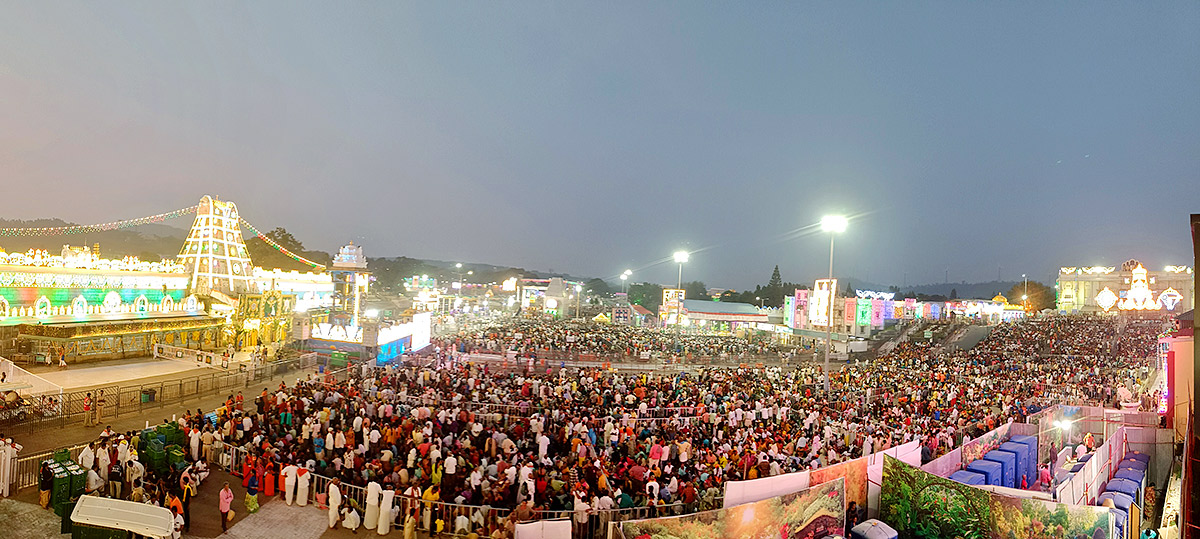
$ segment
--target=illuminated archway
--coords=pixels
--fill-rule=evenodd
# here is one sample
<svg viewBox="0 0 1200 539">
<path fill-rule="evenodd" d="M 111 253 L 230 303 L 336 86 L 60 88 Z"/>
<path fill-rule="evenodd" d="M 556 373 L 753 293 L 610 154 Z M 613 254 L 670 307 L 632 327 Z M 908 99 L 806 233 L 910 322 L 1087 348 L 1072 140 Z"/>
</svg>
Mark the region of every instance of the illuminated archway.
<svg viewBox="0 0 1200 539">
<path fill-rule="evenodd" d="M 88 314 L 88 304 L 86 300 L 81 294 L 72 300 L 72 314 L 76 316 L 82 316 Z"/>
<path fill-rule="evenodd" d="M 174 310 L 174 301 L 172 297 L 168 295 L 164 295 L 160 303 L 160 311 L 165 313 L 170 312 Z"/>
<path fill-rule="evenodd" d="M 120 308 L 122 301 L 120 294 L 115 291 L 109 291 L 105 296 L 102 305 L 102 312 L 107 313 L 116 313 Z"/>
<path fill-rule="evenodd" d="M 141 313 L 145 313 L 149 311 L 149 304 L 148 300 L 145 295 L 139 295 L 136 299 L 134 305 L 134 312 Z"/>
<path fill-rule="evenodd" d="M 6 317 L 9 313 L 10 305 L 7 299 L 1 296 L 0 297 L 0 317 Z"/>
<path fill-rule="evenodd" d="M 199 302 L 197 296 L 193 294 L 187 297 L 184 302 L 184 310 L 191 312 L 199 310 Z"/>
<path fill-rule="evenodd" d="M 41 296 L 35 303 L 34 313 L 36 317 L 41 318 L 47 317 L 51 315 L 51 304 L 46 296 Z"/>
</svg>

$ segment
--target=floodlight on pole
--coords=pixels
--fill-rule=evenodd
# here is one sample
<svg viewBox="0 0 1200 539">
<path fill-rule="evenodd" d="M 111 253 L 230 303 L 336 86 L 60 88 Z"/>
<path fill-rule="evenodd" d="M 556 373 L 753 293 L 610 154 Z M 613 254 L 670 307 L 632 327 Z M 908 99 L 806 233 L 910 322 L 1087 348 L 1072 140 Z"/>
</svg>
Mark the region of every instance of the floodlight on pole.
<svg viewBox="0 0 1200 539">
<path fill-rule="evenodd" d="M 836 234 L 844 232 L 848 226 L 848 220 L 845 216 L 837 215 L 827 215 L 821 219 L 821 225 L 822 231 L 830 233 L 830 247 L 828 280 L 832 284 L 833 274 L 834 240 Z M 836 291 L 831 285 L 829 293 L 828 318 L 826 326 L 826 343 L 823 368 L 824 374 L 824 388 L 826 392 L 830 391 L 830 354 L 832 345 L 833 306 L 836 296 Z"/>
<path fill-rule="evenodd" d="M 848 226 L 848 220 L 845 216 L 835 215 L 829 215 L 821 218 L 821 227 L 823 232 L 838 233 L 844 232 Z"/>
<path fill-rule="evenodd" d="M 687 251 L 676 251 L 673 256 L 674 260 L 679 266 L 679 272 L 677 284 L 677 288 L 682 288 L 682 265 L 688 261 L 690 256 Z"/>
</svg>

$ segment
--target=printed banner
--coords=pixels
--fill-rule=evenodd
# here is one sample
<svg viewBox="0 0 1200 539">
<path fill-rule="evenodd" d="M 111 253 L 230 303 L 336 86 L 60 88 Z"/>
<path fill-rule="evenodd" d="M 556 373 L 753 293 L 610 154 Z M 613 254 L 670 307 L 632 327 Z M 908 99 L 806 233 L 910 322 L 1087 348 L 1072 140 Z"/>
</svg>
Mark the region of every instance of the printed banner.
<svg viewBox="0 0 1200 539">
<path fill-rule="evenodd" d="M 884 322 L 884 301 L 879 299 L 873 299 L 871 302 L 871 325 L 877 327 L 883 326 Z"/>
<path fill-rule="evenodd" d="M 900 539 L 946 539 L 967 538 L 994 539 L 1059 537 L 1099 539 L 1113 539 L 1113 523 L 1110 511 L 1105 507 L 1075 506 L 993 493 L 931 474 L 891 457 L 885 457 L 880 497 L 879 519 L 895 529 Z"/>
<path fill-rule="evenodd" d="M 809 481 L 812 486 L 819 486 L 838 479 L 844 479 L 846 504 L 855 503 L 857 508 L 865 508 L 867 503 L 867 486 L 868 482 L 867 471 L 868 457 L 862 457 L 831 466 L 816 469 L 809 471 Z"/>
<path fill-rule="evenodd" d="M 866 326 L 870 324 L 871 320 L 871 299 L 856 299 L 856 312 L 855 323 L 860 326 Z"/>
<path fill-rule="evenodd" d="M 857 308 L 857 302 L 856 298 L 845 298 L 844 303 L 844 324 L 851 325 L 855 323 Z"/>
<path fill-rule="evenodd" d="M 883 314 L 885 320 L 890 320 L 903 317 L 901 316 L 896 316 L 896 304 L 894 300 L 884 300 L 883 307 Z"/>
<path fill-rule="evenodd" d="M 981 458 L 985 454 L 998 448 L 1004 441 L 1008 439 L 1011 422 L 1009 422 L 965 444 L 961 447 L 962 451 L 962 462 L 964 466 L 969 463 Z"/>
<path fill-rule="evenodd" d="M 839 479 L 798 492 L 732 507 L 680 516 L 627 521 L 620 524 L 620 531 L 626 538 L 649 537 L 664 539 L 711 539 L 740 537 L 779 538 L 816 538 L 845 535 L 845 498 L 844 479 Z"/>
</svg>

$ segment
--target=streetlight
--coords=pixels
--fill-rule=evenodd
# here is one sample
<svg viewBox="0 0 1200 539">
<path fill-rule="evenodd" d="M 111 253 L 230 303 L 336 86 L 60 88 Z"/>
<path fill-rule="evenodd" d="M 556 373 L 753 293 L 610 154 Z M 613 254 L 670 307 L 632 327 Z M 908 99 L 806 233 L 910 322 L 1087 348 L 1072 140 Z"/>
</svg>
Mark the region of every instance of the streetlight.
<svg viewBox="0 0 1200 539">
<path fill-rule="evenodd" d="M 682 265 L 688 261 L 690 254 L 686 251 L 676 251 L 673 256 L 676 263 L 679 264 L 679 272 L 677 284 L 677 288 L 680 289 L 682 288 Z"/>
<path fill-rule="evenodd" d="M 835 215 L 830 215 L 821 218 L 821 227 L 822 231 L 830 233 L 830 244 L 829 271 L 828 275 L 830 291 L 826 337 L 826 346 L 824 358 L 824 387 L 826 392 L 830 392 L 830 352 L 832 345 L 831 333 L 833 322 L 833 304 L 837 290 L 832 286 L 834 245 L 834 239 L 836 234 L 844 232 L 848 226 L 848 220 L 845 216 Z"/>
<path fill-rule="evenodd" d="M 576 318 L 579 318 L 580 314 L 581 293 L 583 288 L 582 285 L 577 284 L 575 286 L 577 305 L 576 314 Z"/>
<path fill-rule="evenodd" d="M 626 283 L 629 276 L 630 275 L 622 273 L 620 277 L 622 284 L 622 293 L 626 293 Z"/>
<path fill-rule="evenodd" d="M 761 297 L 756 296 L 756 301 L 759 301 L 760 305 L 760 309 L 764 308 L 763 307 L 763 302 Z"/>
<path fill-rule="evenodd" d="M 675 345 L 676 353 L 679 353 L 679 333 L 681 328 L 683 303 L 682 298 L 676 297 L 676 328 Z M 677 289 L 682 289 L 682 265 L 688 261 L 690 256 L 687 251 L 678 251 L 673 254 L 674 261 L 679 265 L 679 269 L 677 285 Z"/>
<path fill-rule="evenodd" d="M 1022 296 L 1024 310 L 1028 313 L 1028 305 L 1026 301 L 1028 296 L 1028 281 L 1025 273 L 1021 275 L 1024 281 L 1024 293 Z"/>
</svg>

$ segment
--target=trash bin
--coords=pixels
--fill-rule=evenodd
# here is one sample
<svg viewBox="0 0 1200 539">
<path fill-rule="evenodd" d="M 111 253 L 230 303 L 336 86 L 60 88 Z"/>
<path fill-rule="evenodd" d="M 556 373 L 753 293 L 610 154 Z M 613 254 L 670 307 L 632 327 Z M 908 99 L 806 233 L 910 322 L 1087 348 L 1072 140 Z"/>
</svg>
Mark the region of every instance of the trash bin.
<svg viewBox="0 0 1200 539">
<path fill-rule="evenodd" d="M 74 501 L 68 500 L 54 505 L 55 514 L 61 517 L 61 525 L 60 532 L 64 534 L 72 533 L 73 524 L 71 519 L 71 515 L 74 510 L 76 502 Z"/>
</svg>

